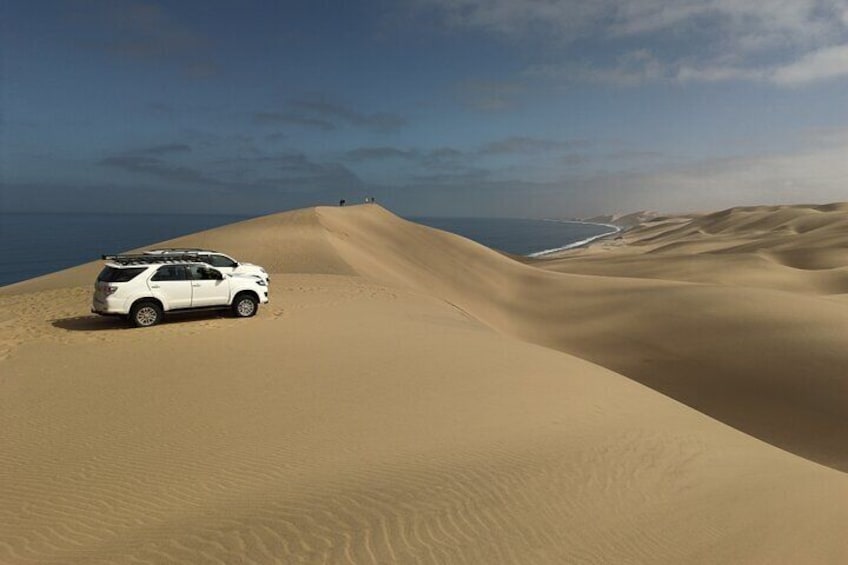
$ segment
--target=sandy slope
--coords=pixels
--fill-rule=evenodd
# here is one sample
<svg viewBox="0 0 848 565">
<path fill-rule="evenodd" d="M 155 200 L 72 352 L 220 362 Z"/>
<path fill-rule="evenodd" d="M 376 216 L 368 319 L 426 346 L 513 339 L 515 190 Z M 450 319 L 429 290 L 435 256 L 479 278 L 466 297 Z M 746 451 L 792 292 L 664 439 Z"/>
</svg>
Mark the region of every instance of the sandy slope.
<svg viewBox="0 0 848 565">
<path fill-rule="evenodd" d="M 304 210 L 262 218 L 168 242 L 215 247 L 266 266 L 273 273 L 272 302 L 252 321 L 197 314 L 142 331 L 86 314 L 95 263 L 0 290 L 0 563 L 216 562 L 223 563 L 447 563 L 841 563 L 848 559 L 848 476 L 797 454 L 843 468 L 847 303 L 823 291 L 840 286 L 740 285 L 733 279 L 692 283 L 675 262 L 634 244 L 544 263 L 550 269 L 584 271 L 650 254 L 661 264 L 635 275 L 565 274 L 523 265 L 464 239 L 403 221 L 376 206 Z M 818 243 L 834 247 L 813 261 L 827 271 L 844 244 L 827 221 Z M 707 223 L 657 244 L 709 245 Z M 686 221 L 669 219 L 647 225 L 645 238 L 682 228 Z M 736 427 L 732 428 L 631 380 L 642 380 Z M 804 256 L 788 242 L 751 253 Z M 738 217 L 736 239 L 746 245 L 754 241 Z M 841 222 L 847 211 L 834 206 L 832 222 Z M 785 209 L 759 211 L 765 217 Z"/>
</svg>

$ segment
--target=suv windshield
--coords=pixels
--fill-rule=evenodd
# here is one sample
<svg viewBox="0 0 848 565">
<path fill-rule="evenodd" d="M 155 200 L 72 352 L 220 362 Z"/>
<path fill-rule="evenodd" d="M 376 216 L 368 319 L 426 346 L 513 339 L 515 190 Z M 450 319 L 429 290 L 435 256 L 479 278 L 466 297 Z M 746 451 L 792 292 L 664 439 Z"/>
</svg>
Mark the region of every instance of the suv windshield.
<svg viewBox="0 0 848 565">
<path fill-rule="evenodd" d="M 98 282 L 121 283 L 130 281 L 146 269 L 145 267 L 137 268 L 117 268 L 106 266 L 100 273 L 97 278 Z"/>
</svg>

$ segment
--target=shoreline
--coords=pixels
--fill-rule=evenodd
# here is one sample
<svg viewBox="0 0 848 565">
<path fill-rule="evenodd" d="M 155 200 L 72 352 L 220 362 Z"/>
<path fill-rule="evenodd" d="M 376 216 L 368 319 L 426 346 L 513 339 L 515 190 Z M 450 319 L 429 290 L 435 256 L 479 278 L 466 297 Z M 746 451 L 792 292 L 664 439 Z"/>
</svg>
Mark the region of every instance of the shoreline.
<svg viewBox="0 0 848 565">
<path fill-rule="evenodd" d="M 568 244 L 564 246 L 553 248 L 531 253 L 525 256 L 531 258 L 539 258 L 561 252 L 586 246 L 596 241 L 622 232 L 625 228 L 611 224 L 571 220 L 557 220 L 545 219 L 545 221 L 564 223 L 571 223 L 587 225 L 596 225 L 611 228 L 612 231 L 607 232 Z"/>
</svg>

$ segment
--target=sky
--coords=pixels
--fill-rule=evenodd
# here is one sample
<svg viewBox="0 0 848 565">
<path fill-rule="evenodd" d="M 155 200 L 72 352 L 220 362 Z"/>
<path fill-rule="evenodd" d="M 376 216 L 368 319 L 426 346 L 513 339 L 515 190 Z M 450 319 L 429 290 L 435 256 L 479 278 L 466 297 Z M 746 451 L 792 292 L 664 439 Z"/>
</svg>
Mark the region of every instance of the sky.
<svg viewBox="0 0 848 565">
<path fill-rule="evenodd" d="M 716 210 L 741 205 L 848 201 L 848 0 L 593 0 L 283 0 L 277 1 L 1 0 L 0 9 L 0 212 L 153 212 L 260 214 L 346 200 L 352 204 L 370 196 L 401 215 L 573 218 L 649 209 L 668 213 Z"/>
</svg>

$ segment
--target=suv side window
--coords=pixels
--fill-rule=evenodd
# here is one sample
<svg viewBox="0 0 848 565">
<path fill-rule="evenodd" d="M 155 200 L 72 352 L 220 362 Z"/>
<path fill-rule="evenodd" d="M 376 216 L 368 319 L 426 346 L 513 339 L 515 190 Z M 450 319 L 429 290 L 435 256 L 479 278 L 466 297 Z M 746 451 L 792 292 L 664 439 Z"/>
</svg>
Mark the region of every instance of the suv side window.
<svg viewBox="0 0 848 565">
<path fill-rule="evenodd" d="M 156 272 L 151 279 L 153 281 L 181 281 L 187 279 L 184 265 L 165 265 L 158 268 Z"/>
<path fill-rule="evenodd" d="M 188 268 L 191 280 L 220 280 L 221 276 L 218 272 L 202 265 L 189 265 Z"/>
<path fill-rule="evenodd" d="M 209 255 L 202 258 L 206 262 L 215 267 L 235 268 L 239 265 L 234 261 L 227 257 L 219 255 Z"/>
</svg>

